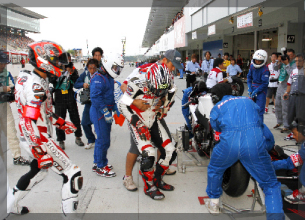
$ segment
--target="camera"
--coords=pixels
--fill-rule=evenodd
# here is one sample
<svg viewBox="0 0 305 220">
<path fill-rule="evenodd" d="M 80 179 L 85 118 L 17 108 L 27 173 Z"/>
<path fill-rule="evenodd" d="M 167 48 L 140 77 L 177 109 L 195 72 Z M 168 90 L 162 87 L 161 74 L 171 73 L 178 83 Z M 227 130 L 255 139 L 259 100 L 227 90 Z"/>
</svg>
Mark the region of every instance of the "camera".
<svg viewBox="0 0 305 220">
<path fill-rule="evenodd" d="M 9 92 L 1 92 L 0 95 L 0 101 L 3 102 L 11 102 L 15 101 L 14 88 L 16 87 L 13 87 L 15 86 L 11 87 L 11 91 Z"/>
<path fill-rule="evenodd" d="M 80 99 L 80 101 L 82 105 L 86 104 L 90 104 L 91 103 L 90 96 L 90 89 L 82 89 L 84 90 L 79 93 Z"/>
</svg>

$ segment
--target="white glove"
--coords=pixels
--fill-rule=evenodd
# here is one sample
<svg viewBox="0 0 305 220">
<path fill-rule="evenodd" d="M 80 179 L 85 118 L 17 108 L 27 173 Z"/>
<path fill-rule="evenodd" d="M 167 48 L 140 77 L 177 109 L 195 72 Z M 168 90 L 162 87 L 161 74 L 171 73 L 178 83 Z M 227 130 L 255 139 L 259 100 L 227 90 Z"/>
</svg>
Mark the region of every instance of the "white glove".
<svg viewBox="0 0 305 220">
<path fill-rule="evenodd" d="M 233 81 L 231 77 L 229 76 L 227 77 L 226 78 L 228 82 L 228 83 L 232 83 Z"/>
</svg>

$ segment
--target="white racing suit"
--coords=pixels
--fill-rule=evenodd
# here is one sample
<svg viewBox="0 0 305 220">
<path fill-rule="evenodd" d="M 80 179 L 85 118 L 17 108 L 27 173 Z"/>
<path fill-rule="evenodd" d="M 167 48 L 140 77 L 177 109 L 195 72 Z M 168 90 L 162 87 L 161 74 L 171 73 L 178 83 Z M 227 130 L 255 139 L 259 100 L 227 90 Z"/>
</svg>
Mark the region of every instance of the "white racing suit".
<svg viewBox="0 0 305 220">
<path fill-rule="evenodd" d="M 140 153 L 142 153 L 142 161 L 140 167 L 140 176 L 141 174 L 144 182 L 144 191 L 147 192 L 155 186 L 165 190 L 174 190 L 172 189 L 165 189 L 159 184 L 164 184 L 162 178 L 169 166 L 176 158 L 176 153 L 174 145 L 171 141 L 164 127 L 160 122 L 161 119 L 166 116 L 167 112 L 173 104 L 176 91 L 175 85 L 171 85 L 171 89 L 165 96 L 165 100 L 162 106 L 157 112 L 155 108 L 159 101 L 162 97 L 157 97 L 148 90 L 146 82 L 145 75 L 139 73 L 129 80 L 127 85 L 127 89 L 119 103 L 119 110 L 124 116 L 126 118 L 134 140 L 138 148 Z M 145 111 L 142 111 L 132 104 L 134 99 L 139 99 L 147 102 L 151 107 Z M 154 169 L 154 163 L 156 156 L 156 152 L 154 146 L 160 150 L 161 154 L 160 158 L 157 162 L 155 172 Z"/>
<path fill-rule="evenodd" d="M 46 176 L 48 172 L 48 168 L 38 168 L 45 155 L 53 157 L 53 163 L 52 170 L 63 177 L 62 196 L 62 210 L 64 214 L 69 213 L 76 213 L 78 202 L 78 193 L 82 186 L 83 179 L 80 168 L 73 163 L 66 154 L 55 142 L 52 138 L 52 125 L 59 127 L 67 122 L 55 115 L 52 111 L 52 102 L 48 84 L 48 78 L 44 79 L 34 72 L 24 71 L 20 71 L 15 88 L 15 98 L 17 105 L 17 109 L 20 120 L 19 127 L 21 135 L 20 139 L 22 147 L 34 158 L 30 166 L 31 170 L 20 178 L 13 190 L 15 197 L 15 202 L 12 213 L 22 214 L 23 207 L 19 206 L 18 202 L 30 191 L 32 187 L 42 181 Z"/>
</svg>

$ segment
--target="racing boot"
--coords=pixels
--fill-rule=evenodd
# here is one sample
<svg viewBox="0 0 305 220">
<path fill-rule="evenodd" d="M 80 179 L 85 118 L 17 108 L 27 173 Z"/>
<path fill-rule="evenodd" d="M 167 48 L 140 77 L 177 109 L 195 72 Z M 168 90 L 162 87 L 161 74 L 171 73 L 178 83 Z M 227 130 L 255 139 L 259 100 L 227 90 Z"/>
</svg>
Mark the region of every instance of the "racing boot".
<svg viewBox="0 0 305 220">
<path fill-rule="evenodd" d="M 163 177 L 166 172 L 169 168 L 169 166 L 164 166 L 158 163 L 156 165 L 156 169 L 154 175 L 154 180 L 153 178 L 154 185 L 160 189 L 164 190 L 165 191 L 172 191 L 174 190 L 174 186 L 168 184 L 163 181 Z"/>
<path fill-rule="evenodd" d="M 153 183 L 153 178 L 154 170 L 149 171 L 145 172 L 142 172 L 140 169 L 139 174 L 141 175 L 144 182 L 144 193 L 148 196 L 155 200 L 161 200 L 165 197 L 163 193 L 159 191 L 159 190 Z"/>
<path fill-rule="evenodd" d="M 16 187 L 14 187 L 13 190 L 13 194 L 15 198 L 14 203 L 12 206 L 11 211 L 11 213 L 15 214 L 22 215 L 29 213 L 29 209 L 27 207 L 19 205 L 19 201 L 23 199 L 28 193 L 31 190 L 20 190 Z"/>
</svg>

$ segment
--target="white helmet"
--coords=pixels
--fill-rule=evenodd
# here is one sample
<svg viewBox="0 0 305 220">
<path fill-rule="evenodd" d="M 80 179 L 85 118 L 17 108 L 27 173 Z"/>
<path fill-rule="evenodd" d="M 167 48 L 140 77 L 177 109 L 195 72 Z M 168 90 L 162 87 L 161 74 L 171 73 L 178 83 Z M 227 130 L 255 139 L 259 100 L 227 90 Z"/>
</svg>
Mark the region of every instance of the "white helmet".
<svg viewBox="0 0 305 220">
<path fill-rule="evenodd" d="M 255 51 L 254 55 L 253 56 L 253 65 L 255 68 L 259 68 L 263 66 L 263 64 L 264 66 L 266 62 L 268 57 L 267 52 L 264 50 L 258 49 L 260 50 Z M 260 64 L 256 64 L 255 61 L 256 60 L 264 61 Z"/>
<path fill-rule="evenodd" d="M 122 56 L 118 53 L 108 53 L 102 57 L 102 64 L 105 69 L 112 78 L 116 78 L 120 75 L 122 67 L 123 69 L 124 67 L 124 60 Z"/>
</svg>

